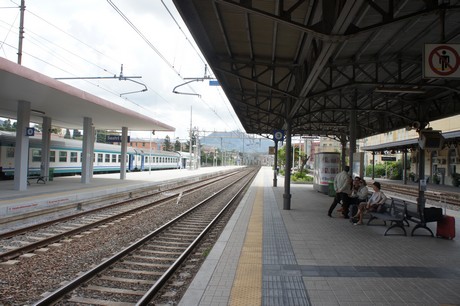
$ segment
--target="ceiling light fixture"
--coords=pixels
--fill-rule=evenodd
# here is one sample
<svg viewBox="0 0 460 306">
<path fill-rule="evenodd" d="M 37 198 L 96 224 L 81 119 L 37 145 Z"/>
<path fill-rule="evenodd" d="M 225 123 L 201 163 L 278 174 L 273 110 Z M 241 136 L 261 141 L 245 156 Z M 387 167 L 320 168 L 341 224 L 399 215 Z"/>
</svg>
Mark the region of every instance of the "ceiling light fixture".
<svg viewBox="0 0 460 306">
<path fill-rule="evenodd" d="M 378 87 L 373 91 L 380 93 L 404 93 L 419 94 L 423 94 L 427 92 L 417 87 L 415 88 L 407 88 L 389 87 Z"/>
</svg>

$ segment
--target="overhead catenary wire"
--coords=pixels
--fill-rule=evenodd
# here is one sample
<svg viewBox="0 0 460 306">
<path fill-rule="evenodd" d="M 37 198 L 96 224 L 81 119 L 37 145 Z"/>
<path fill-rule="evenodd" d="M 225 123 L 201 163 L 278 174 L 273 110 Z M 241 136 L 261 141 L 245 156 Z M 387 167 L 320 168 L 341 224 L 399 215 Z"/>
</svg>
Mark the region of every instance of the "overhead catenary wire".
<svg viewBox="0 0 460 306">
<path fill-rule="evenodd" d="M 37 39 L 35 43 L 38 47 L 39 45 L 48 46 L 48 53 L 52 54 L 55 59 L 59 58 L 63 62 L 67 62 L 68 68 L 63 68 L 62 65 L 48 61 L 42 56 L 36 54 L 35 50 L 27 50 L 30 52 L 23 52 L 29 56 L 71 76 L 78 75 L 71 67 L 70 61 L 73 56 L 88 64 L 92 65 L 113 76 L 114 72 L 108 72 L 112 69 L 106 69 L 100 65 L 95 64 L 88 56 L 83 56 L 83 52 L 79 53 L 73 52 L 52 40 L 47 39 L 33 31 L 34 27 L 29 28 L 26 22 L 26 33 L 29 38 L 28 42 L 31 43 L 31 36 L 35 36 Z M 102 56 L 115 61 L 110 55 L 99 51 L 91 45 L 78 38 L 66 32 L 64 27 L 58 27 L 49 22 L 50 18 L 43 18 L 34 12 L 27 9 L 27 13 L 38 19 L 74 40 Z M 149 46 L 159 57 L 178 76 L 182 79 L 184 79 L 181 75 L 171 64 L 167 59 L 142 33 L 122 12 L 113 7 L 113 8 Z M 172 12 L 164 1 L 161 2 L 171 19 L 185 38 L 187 42 L 193 49 L 201 62 L 206 62 L 195 46 L 193 41 L 189 37 Z M 219 112 L 209 103 L 200 97 L 200 101 L 210 110 L 216 115 L 216 117 L 229 127 L 229 119 L 224 120 Z M 169 98 L 154 90 L 155 86 L 149 85 L 147 81 L 146 86 L 150 91 L 155 93 L 158 98 L 166 103 L 171 103 Z M 119 96 L 119 94 L 98 83 L 85 81 L 111 94 Z M 55 52 L 57 49 L 62 50 L 71 56 L 59 56 L 60 52 Z M 122 97 L 141 108 L 147 110 L 146 107 L 138 104 L 129 99 Z M 108 1 L 108 4 L 112 5 L 114 1 Z M 77 68 L 86 64 L 73 66 Z M 15 49 L 10 44 L 8 48 Z M 229 110 L 229 114 L 235 119 Z M 228 104 L 225 106 L 228 111 Z M 49 45 L 56 46 L 50 48 Z M 195 89 L 190 89 L 195 93 Z M 121 62 L 117 61 L 118 65 Z"/>
<path fill-rule="evenodd" d="M 180 76 L 180 74 L 174 67 L 161 53 L 148 39 L 129 19 L 111 0 L 107 0 L 107 1 L 115 10 L 128 24 L 147 44 L 151 49 L 155 51 L 160 58 L 174 71 L 176 72 L 176 74 Z"/>
</svg>

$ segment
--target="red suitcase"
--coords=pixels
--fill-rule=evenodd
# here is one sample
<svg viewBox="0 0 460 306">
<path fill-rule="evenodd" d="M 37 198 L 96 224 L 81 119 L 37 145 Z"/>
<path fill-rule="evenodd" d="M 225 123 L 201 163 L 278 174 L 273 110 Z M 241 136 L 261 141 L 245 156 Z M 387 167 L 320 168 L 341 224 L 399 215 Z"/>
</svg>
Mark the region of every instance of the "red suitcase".
<svg viewBox="0 0 460 306">
<path fill-rule="evenodd" d="M 436 236 L 449 239 L 453 239 L 455 236 L 455 218 L 452 216 L 444 215 L 440 221 L 437 221 Z"/>
</svg>

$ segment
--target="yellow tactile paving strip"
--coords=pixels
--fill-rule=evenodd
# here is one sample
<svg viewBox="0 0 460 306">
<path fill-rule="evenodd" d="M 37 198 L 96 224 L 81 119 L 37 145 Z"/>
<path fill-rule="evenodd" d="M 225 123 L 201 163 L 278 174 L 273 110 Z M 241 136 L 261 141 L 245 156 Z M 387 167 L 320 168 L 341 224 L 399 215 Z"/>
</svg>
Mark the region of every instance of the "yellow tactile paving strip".
<svg viewBox="0 0 460 306">
<path fill-rule="evenodd" d="M 229 305 L 234 306 L 244 305 L 245 306 L 262 304 L 262 270 L 263 214 L 263 188 L 258 188 L 245 239 L 241 254 L 239 260 L 235 278 L 231 292 Z"/>
</svg>

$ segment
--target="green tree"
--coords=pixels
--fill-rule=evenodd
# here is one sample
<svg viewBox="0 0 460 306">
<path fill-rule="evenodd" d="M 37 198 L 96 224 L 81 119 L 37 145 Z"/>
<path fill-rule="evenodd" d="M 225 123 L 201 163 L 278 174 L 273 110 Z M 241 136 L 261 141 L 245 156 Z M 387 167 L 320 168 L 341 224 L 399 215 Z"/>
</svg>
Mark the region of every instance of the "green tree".
<svg viewBox="0 0 460 306">
<path fill-rule="evenodd" d="M 194 145 L 196 145 L 196 137 L 197 139 L 196 131 L 194 131 L 193 130 L 191 139 L 192 143 L 192 147 Z M 190 140 L 188 140 L 185 145 L 185 151 L 188 152 L 189 152 L 190 148 Z"/>
<path fill-rule="evenodd" d="M 101 143 L 107 143 L 106 138 L 107 135 L 107 131 L 105 130 L 96 130 L 96 142 Z"/>
<path fill-rule="evenodd" d="M 174 151 L 181 151 L 181 144 L 178 137 L 177 139 L 176 137 L 176 140 L 174 146 Z"/>
<path fill-rule="evenodd" d="M 167 135 L 164 140 L 164 150 L 167 151 L 171 151 L 172 149 L 172 145 L 170 139 L 171 138 Z"/>
<path fill-rule="evenodd" d="M 81 130 L 75 129 L 74 128 L 72 138 L 75 139 L 81 139 L 82 137 L 82 135 L 80 131 Z"/>
<path fill-rule="evenodd" d="M 403 161 L 400 160 L 393 162 L 387 162 L 375 164 L 374 169 L 374 176 L 377 178 L 382 177 L 386 177 L 389 179 L 402 179 L 402 162 Z M 372 176 L 372 165 L 368 165 L 366 168 L 366 175 L 368 176 Z"/>
<path fill-rule="evenodd" d="M 286 160 L 286 147 L 284 146 L 280 148 L 278 148 L 277 157 L 278 168 L 280 169 L 284 168 L 284 167 Z"/>
<path fill-rule="evenodd" d="M 17 125 L 15 121 L 13 124 L 12 124 L 10 119 L 8 119 L 2 122 L 4 123 L 1 125 L 0 126 L 0 130 L 9 131 L 16 131 L 16 129 Z"/>
<path fill-rule="evenodd" d="M 70 139 L 71 138 L 70 131 L 69 129 L 66 129 L 66 132 L 64 136 L 65 139 Z"/>
<path fill-rule="evenodd" d="M 310 156 L 309 156 L 305 153 L 301 153 L 300 156 L 301 164 L 299 170 L 299 172 L 303 173 L 302 172 L 304 171 L 306 164 L 310 158 Z"/>
</svg>

